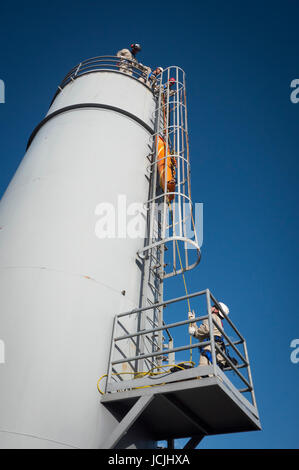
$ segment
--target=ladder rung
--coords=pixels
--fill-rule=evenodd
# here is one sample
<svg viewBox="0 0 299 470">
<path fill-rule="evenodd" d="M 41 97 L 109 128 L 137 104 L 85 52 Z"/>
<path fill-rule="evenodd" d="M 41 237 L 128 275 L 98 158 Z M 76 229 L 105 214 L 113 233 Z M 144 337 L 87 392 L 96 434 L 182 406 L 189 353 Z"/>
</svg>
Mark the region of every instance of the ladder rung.
<svg viewBox="0 0 299 470">
<path fill-rule="evenodd" d="M 156 265 L 151 268 L 150 267 L 151 271 L 155 272 L 154 271 L 154 270 L 159 269 L 161 267 L 161 263 L 160 263 Z"/>
<path fill-rule="evenodd" d="M 149 284 L 148 282 L 149 286 L 157 292 L 159 293 L 161 291 L 149 282 Z"/>
<path fill-rule="evenodd" d="M 149 322 L 156 327 L 158 327 L 158 323 L 157 323 L 153 320 L 148 317 L 146 317 Z"/>
<path fill-rule="evenodd" d="M 160 313 L 160 310 L 161 312 L 160 307 L 155 307 L 155 303 L 157 302 L 153 302 L 151 299 L 147 298 L 147 300 L 153 308 L 156 308 Z"/>
</svg>

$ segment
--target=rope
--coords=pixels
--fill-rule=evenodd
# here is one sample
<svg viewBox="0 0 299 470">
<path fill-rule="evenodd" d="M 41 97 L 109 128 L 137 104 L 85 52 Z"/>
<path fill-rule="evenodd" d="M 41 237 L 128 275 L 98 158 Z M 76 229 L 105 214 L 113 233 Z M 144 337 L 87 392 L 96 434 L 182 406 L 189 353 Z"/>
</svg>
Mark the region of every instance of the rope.
<svg viewBox="0 0 299 470">
<path fill-rule="evenodd" d="M 180 263 L 181 271 L 182 269 L 182 274 L 184 285 L 186 295 L 188 295 L 188 291 L 185 276 L 183 270 L 183 266 L 180 252 L 178 242 L 179 241 L 175 240 Z M 172 208 L 171 205 L 170 201 L 168 204 L 172 220 L 172 225 L 174 225 Z M 191 308 L 190 299 L 188 297 L 187 301 L 189 310 L 189 312 L 191 312 Z M 192 361 L 192 349 L 190 349 L 190 361 Z M 192 337 L 190 334 L 190 347 L 192 344 Z"/>
<path fill-rule="evenodd" d="M 180 252 L 179 245 L 177 240 L 175 240 L 177 252 L 178 254 L 183 280 L 186 295 L 188 295 L 187 285 L 183 269 L 183 265 Z M 166 107 L 165 96 L 162 92 L 163 111 L 164 131 L 164 135 L 167 133 L 166 128 Z M 190 155 L 189 152 L 189 148 L 188 133 L 186 133 L 187 160 L 189 162 Z M 173 214 L 171 204 L 169 200 L 168 202 L 169 208 L 172 220 L 172 224 L 174 228 Z M 195 230 L 195 225 L 193 215 L 192 206 L 191 209 L 191 218 L 194 232 Z M 191 306 L 189 298 L 187 300 L 189 312 L 191 312 Z M 190 182 L 188 177 L 188 184 L 189 196 L 190 194 Z M 190 361 L 192 361 L 192 349 L 190 349 Z M 190 347 L 192 344 L 192 337 L 190 334 Z M 186 105 L 186 94 L 184 94 L 184 100 Z M 170 150 L 171 149 L 171 145 L 169 141 Z M 175 105 L 174 108 L 175 109 L 177 105 Z M 168 135 L 168 139 L 170 141 L 169 137 Z M 166 162 L 167 165 L 167 159 Z M 175 153 L 175 148 L 174 151 Z"/>
<path fill-rule="evenodd" d="M 170 364 L 159 366 L 157 366 L 145 372 L 124 372 L 114 373 L 110 375 L 123 375 L 128 374 L 136 376 L 138 376 L 138 378 L 144 377 L 147 375 L 152 376 L 156 376 L 164 374 L 171 372 L 171 370 L 159 372 L 152 372 L 156 369 L 162 369 L 166 367 L 170 368 L 171 367 L 175 367 L 182 370 L 186 370 L 185 369 L 182 365 L 183 364 L 189 364 L 189 362 L 193 368 L 195 364 L 195 363 L 191 361 L 185 361 L 178 364 Z M 108 374 L 104 374 L 104 375 L 100 377 L 97 383 L 97 388 L 100 394 L 104 396 L 104 392 L 100 389 L 99 385 L 103 378 L 108 376 Z M 140 387 L 134 387 L 134 389 L 139 389 L 157 386 L 164 385 L 166 384 L 161 383 L 163 384 L 158 384 L 148 385 Z"/>
</svg>

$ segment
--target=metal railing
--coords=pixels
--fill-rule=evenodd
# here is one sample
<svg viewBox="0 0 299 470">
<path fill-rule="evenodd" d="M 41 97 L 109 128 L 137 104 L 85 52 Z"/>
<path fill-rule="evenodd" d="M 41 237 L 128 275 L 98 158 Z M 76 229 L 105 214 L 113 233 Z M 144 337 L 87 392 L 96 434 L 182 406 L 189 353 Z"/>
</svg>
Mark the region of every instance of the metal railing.
<svg viewBox="0 0 299 470">
<path fill-rule="evenodd" d="M 204 297 L 207 310 L 207 314 L 198 316 L 192 319 L 175 322 L 152 328 L 131 332 L 125 329 L 125 334 L 119 334 L 119 327 L 124 332 L 123 323 L 124 319 L 135 315 L 140 317 L 153 307 L 145 307 L 136 309 L 116 315 L 114 321 L 110 354 L 105 393 L 115 393 L 120 391 L 160 385 L 187 379 L 210 376 L 218 377 L 245 403 L 246 399 L 246 406 L 256 409 L 256 402 L 246 342 L 244 338 L 230 319 L 223 311 L 217 300 L 208 289 L 166 301 L 156 305 L 155 308 L 162 306 L 166 307 L 190 299 Z M 162 348 L 151 353 L 140 353 L 138 339 L 163 331 L 171 331 L 182 326 L 187 327 L 191 323 L 198 322 L 208 320 L 209 334 L 205 340 L 194 344 L 184 344 L 178 347 Z M 198 365 L 175 373 L 164 369 L 171 366 L 155 367 L 160 370 L 158 375 L 149 367 L 145 373 L 139 369 L 139 363 L 144 364 L 148 358 L 152 363 L 156 357 L 161 356 L 168 357 L 173 354 L 201 348 L 205 348 L 209 345 L 212 359 L 208 366 Z M 231 348 L 238 358 L 237 363 L 219 346 L 212 333 L 215 325 L 224 338 L 225 346 Z M 215 304 L 223 314 L 223 329 L 214 320 L 211 310 L 211 301 Z M 120 347 L 121 342 L 133 341 L 134 347 L 134 354 L 128 353 Z M 123 377 L 120 369 L 124 364 L 129 365 L 132 374 L 129 379 Z M 229 376 L 230 372 L 239 380 L 239 384 L 235 385 Z M 230 329 L 238 338 L 231 339 L 226 329 Z M 250 393 L 251 405 L 242 394 Z M 225 367 L 220 367 L 219 356 L 225 361 Z M 122 350 L 121 356 L 115 357 L 116 350 Z M 176 341 L 176 333 L 172 332 L 172 336 Z M 189 338 L 187 330 L 184 335 Z"/>
<path fill-rule="evenodd" d="M 91 73 L 108 71 L 110 72 L 123 73 L 137 79 L 150 89 L 152 89 L 153 82 L 149 83 L 147 79 L 148 71 L 146 67 L 136 61 L 120 57 L 107 55 L 108 56 L 100 56 L 84 60 L 72 68 L 64 78 L 60 84 L 52 102 L 53 102 L 57 95 L 62 91 L 65 86 L 81 76 Z"/>
</svg>

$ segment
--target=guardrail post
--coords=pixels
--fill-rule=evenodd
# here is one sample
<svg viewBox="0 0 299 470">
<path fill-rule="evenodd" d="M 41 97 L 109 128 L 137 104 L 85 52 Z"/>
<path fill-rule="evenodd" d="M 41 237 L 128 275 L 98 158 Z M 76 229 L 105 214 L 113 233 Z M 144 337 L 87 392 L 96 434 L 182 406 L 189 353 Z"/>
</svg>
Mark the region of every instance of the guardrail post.
<svg viewBox="0 0 299 470">
<path fill-rule="evenodd" d="M 248 365 L 247 368 L 248 376 L 251 389 L 251 393 L 252 403 L 254 406 L 255 407 L 257 407 L 256 401 L 253 384 L 251 370 L 250 365 L 247 348 L 246 341 L 244 340 L 243 344 L 245 356 Z"/>
<path fill-rule="evenodd" d="M 214 327 L 212 317 L 211 309 L 210 292 L 208 288 L 206 291 L 207 308 L 208 314 L 209 332 L 211 348 L 212 362 L 213 369 L 213 373 L 216 377 L 216 367 L 217 363 L 216 362 L 215 341 L 213 331 L 214 331 Z"/>
<path fill-rule="evenodd" d="M 75 77 L 76 77 L 81 67 L 82 63 L 80 63 L 77 68 L 75 73 Z"/>
<path fill-rule="evenodd" d="M 114 318 L 113 322 L 112 335 L 110 347 L 109 361 L 108 366 L 107 378 L 105 390 L 105 393 L 107 393 L 107 387 L 111 380 L 112 368 L 113 357 L 115 345 L 115 339 L 116 325 L 118 320 L 118 316 L 116 315 Z"/>
</svg>

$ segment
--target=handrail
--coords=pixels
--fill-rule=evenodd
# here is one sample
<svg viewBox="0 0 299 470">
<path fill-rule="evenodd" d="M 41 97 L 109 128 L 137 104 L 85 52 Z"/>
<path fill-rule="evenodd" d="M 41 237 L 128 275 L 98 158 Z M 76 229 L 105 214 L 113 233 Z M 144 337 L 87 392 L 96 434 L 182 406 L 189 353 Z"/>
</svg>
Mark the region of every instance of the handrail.
<svg viewBox="0 0 299 470">
<path fill-rule="evenodd" d="M 213 324 L 215 325 L 222 335 L 228 342 L 229 344 L 234 350 L 240 358 L 244 363 L 244 364 L 248 365 L 247 361 L 246 360 L 243 356 L 235 346 L 233 343 L 220 326 L 220 325 L 217 324 L 213 318 L 212 320 Z"/>
<path fill-rule="evenodd" d="M 196 344 L 183 346 L 169 349 L 162 349 L 157 351 L 153 353 L 143 354 L 138 355 L 128 358 L 117 360 L 112 362 L 112 366 L 128 362 L 132 362 L 138 360 L 159 356 L 162 354 L 169 354 L 173 352 L 179 352 L 196 348 L 210 345 L 211 343 L 210 341 L 207 341 L 199 343 Z"/>
<path fill-rule="evenodd" d="M 153 305 L 147 306 L 141 308 L 133 309 L 129 311 L 116 315 L 117 318 L 119 318 L 130 315 L 132 314 L 141 312 L 155 308 L 164 307 L 173 303 L 189 299 L 206 294 L 207 290 L 202 290 L 204 291 L 199 291 L 195 293 L 186 295 L 173 299 L 172 299 L 158 303 Z"/>
<path fill-rule="evenodd" d="M 109 387 L 112 377 L 112 370 L 116 371 L 118 366 L 126 363 L 130 364 L 134 363 L 137 365 L 140 361 L 152 359 L 152 362 L 155 366 L 155 358 L 163 356 L 168 356 L 172 353 L 180 352 L 209 346 L 213 360 L 210 366 L 214 376 L 221 376 L 218 363 L 220 355 L 226 362 L 226 366 L 222 368 L 221 374 L 226 374 L 232 370 L 242 382 L 242 386 L 237 388 L 240 394 L 248 392 L 251 394 L 251 399 L 252 403 L 256 408 L 256 404 L 248 355 L 245 340 L 237 328 L 229 318 L 225 315 L 223 321 L 228 323 L 240 339 L 235 341 L 231 340 L 225 331 L 225 327 L 219 326 L 214 320 L 211 309 L 211 299 L 216 305 L 220 305 L 209 289 L 168 300 L 148 306 L 135 309 L 116 315 L 114 323 L 106 387 L 106 393 L 110 391 Z M 204 315 L 198 315 L 194 318 L 166 324 L 165 322 L 160 326 L 133 331 L 127 330 L 127 334 L 117 334 L 117 324 L 121 325 L 120 320 L 135 313 L 136 318 L 140 318 L 142 314 L 148 311 L 169 305 L 189 299 L 199 297 L 205 295 L 208 313 Z M 132 340 L 136 346 L 136 338 L 141 337 L 145 338 L 158 332 L 165 331 L 193 323 L 202 321 L 207 319 L 209 323 L 209 337 L 204 341 L 199 341 L 194 344 L 185 344 L 180 346 L 163 349 L 163 346 L 146 353 L 142 352 L 136 348 L 136 354 L 122 354 L 121 358 L 114 358 L 114 352 L 116 347 L 119 352 L 120 345 L 127 344 L 126 341 Z M 237 354 L 241 361 L 237 364 L 233 363 L 230 357 L 218 345 L 211 331 L 214 331 L 214 325 L 220 331 L 227 343 Z M 165 376 L 162 372 L 155 382 L 163 384 L 163 379 Z M 242 354 L 235 345 L 241 345 L 243 348 Z M 248 379 L 240 372 L 244 370 L 247 371 Z M 198 377 L 202 374 L 199 366 Z M 122 383 L 126 384 L 126 378 Z M 137 366 L 136 370 L 140 370 Z"/>
<path fill-rule="evenodd" d="M 165 330 L 188 324 L 193 323 L 197 321 L 201 321 L 208 318 L 208 314 L 204 316 L 199 317 L 192 319 L 190 319 L 183 321 L 165 325 L 158 327 L 146 330 L 142 330 L 137 332 L 135 332 L 132 334 L 125 335 L 118 337 L 117 337 L 113 340 L 116 342 L 123 340 L 132 338 L 138 336 L 145 335 L 151 333 Z"/>
<path fill-rule="evenodd" d="M 57 96 L 67 84 L 81 76 L 89 73 L 109 71 L 119 73 L 140 81 L 145 86 L 152 91 L 152 87 L 146 83 L 146 69 L 143 65 L 138 63 L 137 60 L 133 60 L 121 57 L 110 55 L 99 56 L 82 61 L 71 69 L 63 79 L 59 85 L 57 90 L 51 103 L 51 106 Z"/>
</svg>

